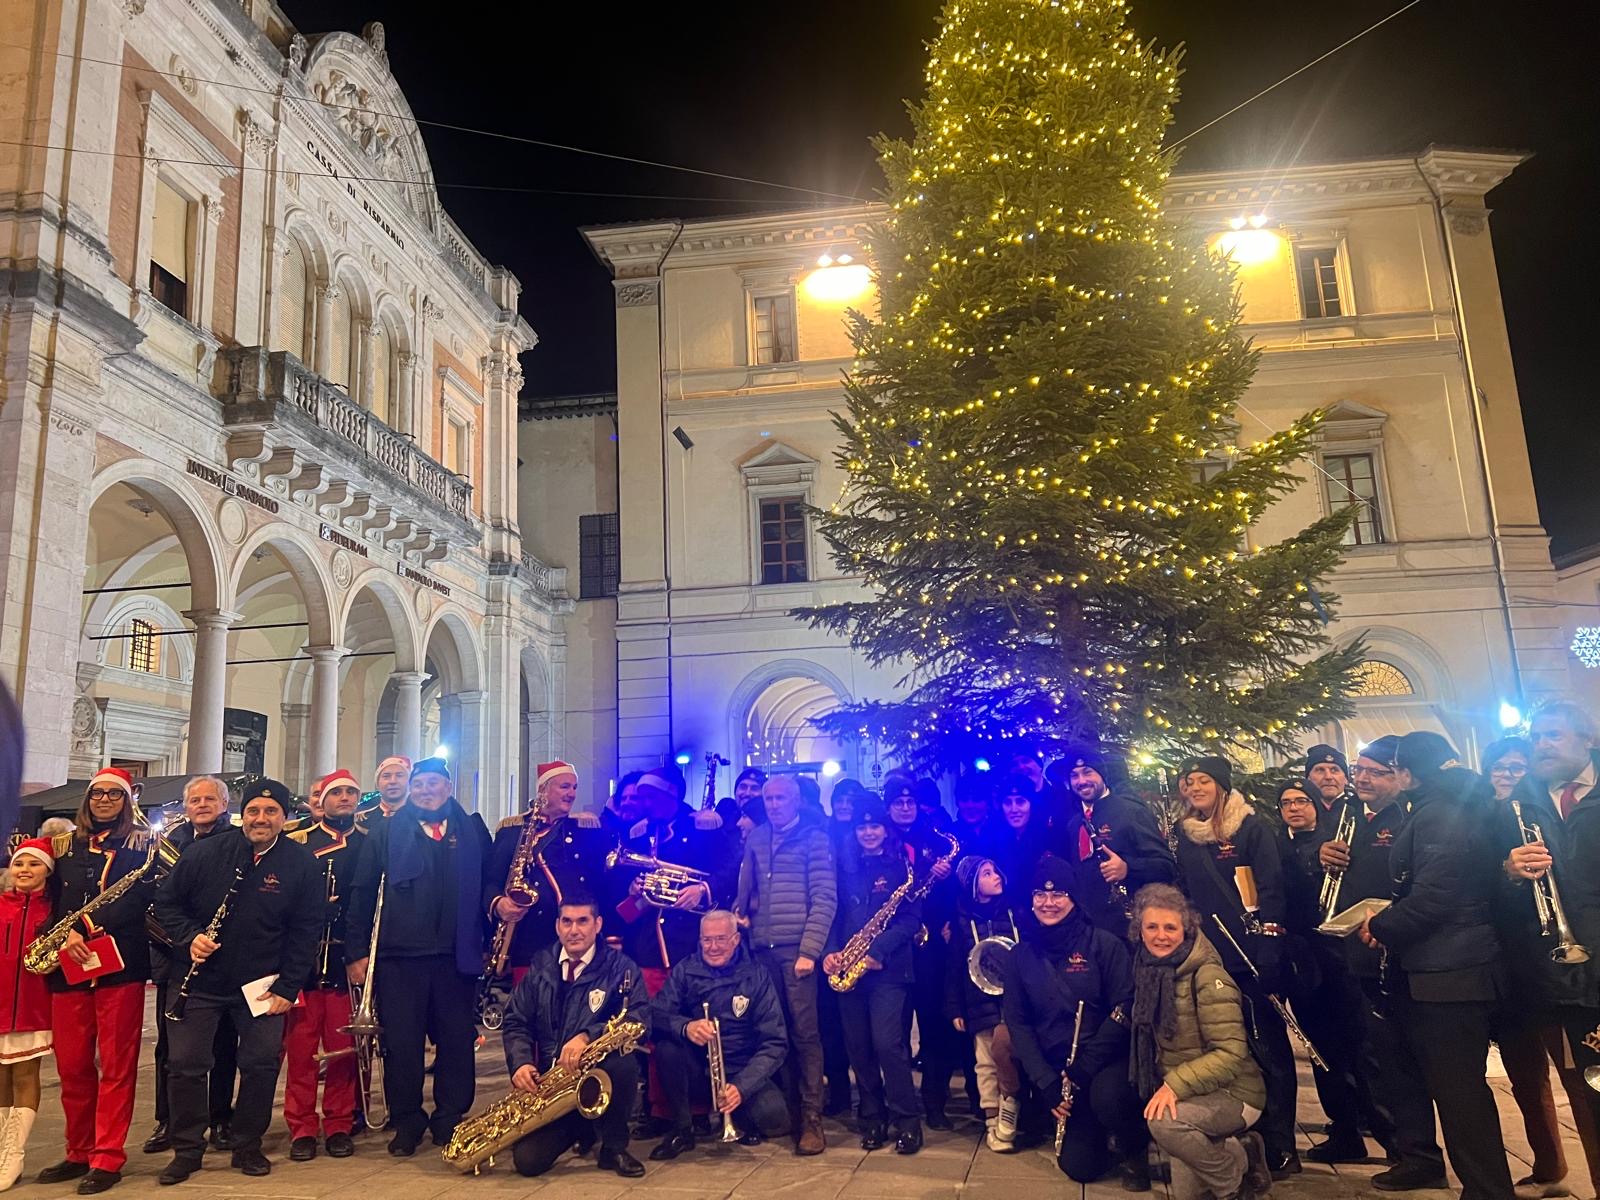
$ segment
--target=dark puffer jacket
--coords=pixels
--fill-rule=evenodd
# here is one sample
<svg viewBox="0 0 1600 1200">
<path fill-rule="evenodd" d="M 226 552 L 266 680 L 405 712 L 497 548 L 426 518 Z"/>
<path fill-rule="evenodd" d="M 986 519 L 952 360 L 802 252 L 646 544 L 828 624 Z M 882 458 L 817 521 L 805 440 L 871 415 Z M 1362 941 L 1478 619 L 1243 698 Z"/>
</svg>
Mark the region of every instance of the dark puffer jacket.
<svg viewBox="0 0 1600 1200">
<path fill-rule="evenodd" d="M 991 1030 L 1002 1022 L 1002 997 L 984 992 L 972 982 L 968 968 L 969 955 L 977 940 L 992 937 L 1004 937 L 1013 941 L 1019 940 L 1019 921 L 1012 921 L 1010 909 L 1003 897 L 981 904 L 964 896 L 959 899 L 956 916 L 952 921 L 945 985 L 945 1015 L 948 1020 L 964 1020 L 966 1034 L 976 1034 Z"/>
<path fill-rule="evenodd" d="M 837 909 L 836 872 L 830 840 L 825 825 L 800 818 L 788 831 L 778 832 L 768 823 L 754 827 L 747 839 L 741 863 L 735 909 L 751 918 L 751 937 L 755 945 L 769 947 L 797 947 L 800 956 L 821 959 Z"/>
<path fill-rule="evenodd" d="M 652 1002 L 655 1030 L 681 1037 L 688 1022 L 703 1018 L 708 1004 L 711 1016 L 719 1020 L 728 1079 L 746 1098 L 776 1074 L 788 1051 L 787 1031 L 781 1006 L 769 975 L 740 944 L 726 967 L 710 967 L 698 953 L 676 961 L 664 986 Z"/>
</svg>

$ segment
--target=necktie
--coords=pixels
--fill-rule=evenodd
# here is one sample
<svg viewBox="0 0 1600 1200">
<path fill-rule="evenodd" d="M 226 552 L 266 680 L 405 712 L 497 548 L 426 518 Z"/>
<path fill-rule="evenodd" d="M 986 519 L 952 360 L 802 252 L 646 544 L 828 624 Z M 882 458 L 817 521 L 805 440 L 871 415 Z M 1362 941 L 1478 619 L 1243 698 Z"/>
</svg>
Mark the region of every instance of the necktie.
<svg viewBox="0 0 1600 1200">
<path fill-rule="evenodd" d="M 1559 799 L 1559 811 L 1561 816 L 1564 821 L 1578 802 L 1578 794 L 1581 785 L 1576 782 L 1570 782 L 1563 790 Z"/>
<path fill-rule="evenodd" d="M 1083 816 L 1083 821 L 1080 826 L 1078 842 L 1078 850 L 1080 861 L 1088 860 L 1094 853 L 1092 840 L 1089 831 L 1090 822 L 1092 821 L 1093 811 L 1092 807 L 1084 809 Z"/>
<path fill-rule="evenodd" d="M 444 834 L 443 826 L 445 822 L 439 821 L 437 822 L 424 822 L 424 825 L 431 839 L 437 842 L 442 841 Z"/>
<path fill-rule="evenodd" d="M 565 982 L 570 983 L 574 981 L 577 962 L 569 957 L 563 959 L 563 965 L 565 972 Z"/>
</svg>

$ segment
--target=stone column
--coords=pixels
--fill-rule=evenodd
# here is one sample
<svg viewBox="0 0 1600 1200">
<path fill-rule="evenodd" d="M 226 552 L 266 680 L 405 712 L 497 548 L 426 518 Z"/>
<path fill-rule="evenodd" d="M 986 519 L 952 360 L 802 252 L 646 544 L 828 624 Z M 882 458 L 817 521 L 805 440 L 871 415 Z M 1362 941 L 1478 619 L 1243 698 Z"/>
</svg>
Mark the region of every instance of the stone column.
<svg viewBox="0 0 1600 1200">
<path fill-rule="evenodd" d="M 416 414 L 420 356 L 414 353 L 403 351 L 397 354 L 399 377 L 395 391 L 396 400 L 391 417 L 396 432 L 416 435 L 420 429 Z"/>
<path fill-rule="evenodd" d="M 351 363 L 350 399 L 369 411 L 376 411 L 374 362 L 377 326 L 375 321 L 361 320 L 355 323 L 354 349 L 360 356 Z"/>
<path fill-rule="evenodd" d="M 311 779 L 318 779 L 337 769 L 340 664 L 345 648 L 334 646 L 307 646 L 307 652 L 313 659 L 309 770 Z"/>
<path fill-rule="evenodd" d="M 223 762 L 223 716 L 226 703 L 226 688 L 228 633 L 232 623 L 240 619 L 240 614 L 213 610 L 188 610 L 181 614 L 195 625 L 194 665 L 191 697 L 186 770 L 191 774 L 213 774 L 221 771 Z"/>
<path fill-rule="evenodd" d="M 341 294 L 334 283 L 323 283 L 316 288 L 315 311 L 315 327 L 313 341 L 313 370 L 325 379 L 331 367 L 331 343 L 332 303 Z"/>
<path fill-rule="evenodd" d="M 396 672 L 390 676 L 396 687 L 394 710 L 393 748 L 392 753 L 402 755 L 414 761 L 423 756 L 422 735 L 422 703 L 421 692 L 428 675 L 420 672 Z"/>
<path fill-rule="evenodd" d="M 281 706 L 283 737 L 283 760 L 281 781 L 295 790 L 309 790 L 308 773 L 306 766 L 306 745 L 310 706 L 302 703 L 286 703 Z"/>
</svg>

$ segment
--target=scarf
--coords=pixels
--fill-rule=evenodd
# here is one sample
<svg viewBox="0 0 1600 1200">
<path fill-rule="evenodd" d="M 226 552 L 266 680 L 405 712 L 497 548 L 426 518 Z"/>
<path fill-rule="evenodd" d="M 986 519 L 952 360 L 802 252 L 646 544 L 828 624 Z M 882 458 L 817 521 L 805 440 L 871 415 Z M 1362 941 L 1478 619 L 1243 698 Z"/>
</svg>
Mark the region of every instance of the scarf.
<svg viewBox="0 0 1600 1200">
<path fill-rule="evenodd" d="M 1093 935 L 1093 925 L 1076 905 L 1064 920 L 1052 926 L 1044 925 L 1036 919 L 1025 935 L 1026 939 L 1036 946 L 1044 957 L 1053 964 L 1059 964 L 1069 957 L 1073 951 L 1085 949 L 1085 944 Z"/>
<path fill-rule="evenodd" d="M 1154 957 L 1142 944 L 1134 952 L 1135 997 L 1131 1019 L 1132 1035 L 1129 1077 L 1141 1099 L 1150 1097 L 1160 1085 L 1162 1077 L 1159 1064 L 1159 1038 L 1173 1038 L 1177 1032 L 1175 981 L 1177 967 L 1186 962 L 1195 945 L 1195 935 L 1190 933 L 1174 952 L 1163 958 Z"/>
<path fill-rule="evenodd" d="M 426 867 L 425 842 L 432 842 L 423 831 L 421 821 L 447 821 L 456 839 L 458 854 L 472 854 L 475 848 L 469 844 L 468 823 L 470 818 L 452 797 L 438 811 L 426 812 L 408 803 L 396 812 L 386 828 L 389 835 L 387 862 L 388 885 L 392 886 L 420 878 Z M 455 887 L 453 897 L 454 951 L 456 969 L 464 975 L 475 976 L 483 970 L 482 933 L 479 923 L 480 880 L 478 871 L 457 860 L 452 863 Z"/>
</svg>

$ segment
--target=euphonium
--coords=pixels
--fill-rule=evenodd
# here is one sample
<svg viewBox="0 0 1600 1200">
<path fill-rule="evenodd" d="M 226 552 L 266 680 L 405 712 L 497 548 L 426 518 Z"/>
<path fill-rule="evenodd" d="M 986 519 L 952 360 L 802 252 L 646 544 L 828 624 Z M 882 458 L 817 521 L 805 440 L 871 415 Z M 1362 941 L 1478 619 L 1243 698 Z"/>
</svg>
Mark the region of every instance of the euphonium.
<svg viewBox="0 0 1600 1200">
<path fill-rule="evenodd" d="M 1550 950 L 1550 957 L 1555 963 L 1576 965 L 1587 962 L 1591 956 L 1587 948 L 1576 942 L 1574 934 L 1567 919 L 1552 865 L 1543 875 L 1531 881 L 1535 908 L 1544 936 L 1556 938 L 1556 945 Z M 1538 824 L 1524 822 L 1521 802 L 1513 797 L 1510 802 L 1524 844 L 1543 844 L 1542 830 Z"/>
<path fill-rule="evenodd" d="M 1590 1065 L 1584 1069 L 1584 1080 L 1588 1087 L 1600 1092 L 1600 1065 Z M 1595 1030 L 1583 1038 L 1583 1045 L 1600 1054 L 1600 1025 Z"/>
<path fill-rule="evenodd" d="M 683 889 L 691 885 L 705 883 L 709 880 L 709 873 L 698 869 L 663 861 L 651 855 L 642 854 L 619 847 L 608 854 L 606 865 L 608 869 L 622 868 L 643 870 L 639 880 L 641 887 L 641 899 L 653 906 L 661 908 L 674 908 Z"/>
<path fill-rule="evenodd" d="M 375 1129 L 387 1123 L 387 1109 L 380 1078 L 382 1055 L 382 1029 L 376 1013 L 375 988 L 378 947 L 382 921 L 386 872 L 378 880 L 377 895 L 368 947 L 366 980 L 364 985 L 349 984 L 352 1001 L 351 1019 L 338 1030 L 352 1039 L 351 1046 L 316 1054 L 318 1064 L 349 1055 L 355 1055 L 363 1109 Z"/>
<path fill-rule="evenodd" d="M 67 938 L 82 921 L 97 911 L 115 902 L 140 882 L 156 863 L 160 849 L 167 839 L 152 836 L 146 862 L 91 899 L 84 905 L 55 923 L 29 946 L 23 956 L 23 966 L 31 973 L 45 975 L 57 969 Z M 178 824 L 187 819 L 179 817 Z"/>
<path fill-rule="evenodd" d="M 556 1065 L 539 1077 L 534 1092 L 515 1089 L 482 1113 L 460 1123 L 442 1153 L 443 1161 L 460 1170 L 478 1173 L 484 1165 L 492 1166 L 494 1156 L 528 1134 L 575 1110 L 591 1121 L 604 1113 L 612 1099 L 611 1079 L 597 1064 L 613 1053 L 631 1053 L 646 1033 L 642 1021 L 628 1018 L 626 1007 L 608 1020 L 604 1032 L 585 1049 L 575 1070 Z M 624 999 L 631 985 L 625 983 Z"/>
<path fill-rule="evenodd" d="M 1321 887 L 1319 899 L 1324 922 L 1330 921 L 1338 912 L 1338 903 L 1345 871 L 1340 870 L 1336 872 L 1326 870 Z M 1355 814 L 1352 804 L 1347 801 L 1343 806 L 1333 840 L 1340 842 L 1348 847 L 1354 839 L 1356 828 Z"/>
</svg>

